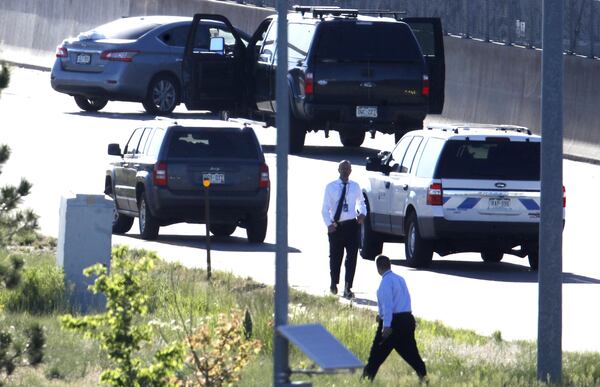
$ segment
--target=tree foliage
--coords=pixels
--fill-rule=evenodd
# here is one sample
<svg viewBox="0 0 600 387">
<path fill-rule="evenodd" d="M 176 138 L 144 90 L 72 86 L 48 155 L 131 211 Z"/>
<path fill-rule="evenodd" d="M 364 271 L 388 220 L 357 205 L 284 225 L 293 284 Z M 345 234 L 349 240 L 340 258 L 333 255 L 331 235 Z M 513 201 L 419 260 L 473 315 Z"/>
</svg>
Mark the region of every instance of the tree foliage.
<svg viewBox="0 0 600 387">
<path fill-rule="evenodd" d="M 166 346 L 155 353 L 154 358 L 149 364 L 137 355 L 143 343 L 151 341 L 152 331 L 149 325 L 139 321 L 141 316 L 148 314 L 148 295 L 144 290 L 143 285 L 154 262 L 157 258 L 155 254 L 140 250 L 130 251 L 125 245 L 113 249 L 110 274 L 105 266 L 97 264 L 84 270 L 85 276 L 96 275 L 95 283 L 89 287 L 93 293 L 104 293 L 107 298 L 107 311 L 102 314 L 78 317 L 66 315 L 61 318 L 62 327 L 84 334 L 84 336 L 98 340 L 113 364 L 112 368 L 104 371 L 100 377 L 101 382 L 114 386 L 161 386 L 169 384 L 168 380 L 183 364 L 183 347 L 180 341 Z"/>
<path fill-rule="evenodd" d="M 33 324 L 25 330 L 26 342 L 24 346 L 18 341 L 14 339 L 14 332 L 4 329 L 0 329 L 0 386 L 5 385 L 18 366 L 36 366 L 43 362 L 43 348 L 45 344 L 45 338 L 43 328 L 37 324 Z"/>
</svg>

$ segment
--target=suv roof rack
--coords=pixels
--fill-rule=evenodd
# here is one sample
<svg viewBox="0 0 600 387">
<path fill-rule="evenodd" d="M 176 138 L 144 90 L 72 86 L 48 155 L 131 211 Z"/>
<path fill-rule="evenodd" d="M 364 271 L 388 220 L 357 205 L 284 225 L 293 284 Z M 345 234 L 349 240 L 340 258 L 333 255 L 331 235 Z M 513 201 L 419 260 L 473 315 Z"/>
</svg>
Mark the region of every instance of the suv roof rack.
<svg viewBox="0 0 600 387">
<path fill-rule="evenodd" d="M 396 20 L 400 19 L 399 15 L 404 15 L 408 12 L 404 11 L 380 10 L 378 9 L 358 9 L 358 13 L 360 14 L 367 15 L 376 15 L 380 17 L 389 16 L 393 16 Z"/>
<path fill-rule="evenodd" d="M 452 131 L 457 134 L 459 130 L 480 129 L 494 129 L 498 131 L 513 131 L 519 133 L 525 133 L 529 135 L 533 134 L 531 130 L 527 128 L 522 126 L 502 124 L 497 125 L 491 124 L 444 124 L 440 125 L 431 125 L 426 128 L 429 130 L 434 130 L 434 129 L 446 131 Z"/>
<path fill-rule="evenodd" d="M 359 12 L 358 9 L 345 8 L 341 8 L 337 6 L 304 6 L 294 5 L 292 9 L 296 12 L 300 12 L 303 17 L 306 12 L 311 12 L 314 18 L 321 18 L 326 15 L 338 16 L 357 17 Z"/>
</svg>

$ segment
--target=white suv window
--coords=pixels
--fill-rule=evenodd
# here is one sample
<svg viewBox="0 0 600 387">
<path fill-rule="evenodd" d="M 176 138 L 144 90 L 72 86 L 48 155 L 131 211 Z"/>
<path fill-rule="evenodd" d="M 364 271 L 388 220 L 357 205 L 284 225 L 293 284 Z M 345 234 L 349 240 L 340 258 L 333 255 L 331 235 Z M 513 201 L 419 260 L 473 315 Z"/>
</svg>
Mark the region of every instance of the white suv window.
<svg viewBox="0 0 600 387">
<path fill-rule="evenodd" d="M 407 149 L 413 137 L 403 137 L 392 152 L 388 161 L 390 167 L 392 172 L 399 172 L 401 163 L 403 159 Z"/>
<path fill-rule="evenodd" d="M 439 138 L 429 138 L 426 144 L 419 163 L 418 162 L 418 166 L 416 175 L 419 177 L 433 177 L 434 172 L 437 164 L 438 158 L 444 145 L 445 141 Z"/>
<path fill-rule="evenodd" d="M 400 173 L 406 173 L 410 172 L 415 156 L 423 139 L 422 137 L 414 137 L 402 161 L 400 169 Z"/>
</svg>

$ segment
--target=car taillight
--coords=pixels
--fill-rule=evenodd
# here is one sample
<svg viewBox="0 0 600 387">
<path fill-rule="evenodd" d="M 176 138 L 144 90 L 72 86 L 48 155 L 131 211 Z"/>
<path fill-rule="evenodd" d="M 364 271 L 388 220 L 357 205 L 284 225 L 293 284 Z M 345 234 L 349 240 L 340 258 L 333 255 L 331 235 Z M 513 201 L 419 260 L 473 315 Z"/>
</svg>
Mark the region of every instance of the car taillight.
<svg viewBox="0 0 600 387">
<path fill-rule="evenodd" d="M 158 162 L 154 165 L 153 174 L 153 182 L 155 186 L 166 186 L 167 184 L 167 164 L 168 163 L 160 161 L 162 162 Z"/>
<path fill-rule="evenodd" d="M 68 57 L 68 52 L 65 46 L 57 46 L 55 54 L 57 58 L 64 58 Z"/>
<path fill-rule="evenodd" d="M 141 52 L 137 50 L 108 50 L 101 53 L 100 58 L 104 60 L 116 61 L 131 62 L 134 56 Z"/>
<path fill-rule="evenodd" d="M 267 164 L 261 164 L 260 169 L 259 189 L 260 188 L 269 188 L 270 183 L 269 174 L 269 170 Z"/>
<path fill-rule="evenodd" d="M 312 95 L 314 91 L 313 74 L 311 73 L 307 73 L 305 74 L 304 85 L 304 91 L 305 95 Z"/>
<path fill-rule="evenodd" d="M 429 78 L 428 75 L 424 74 L 423 76 L 422 85 L 422 95 L 425 96 L 429 96 L 430 92 Z"/>
<path fill-rule="evenodd" d="M 564 185 L 562 188 L 563 193 L 563 197 L 562 204 L 563 208 L 566 208 L 566 190 Z"/>
<path fill-rule="evenodd" d="M 428 189 L 427 194 L 427 204 L 430 205 L 443 205 L 443 195 L 442 184 L 440 183 L 432 183 Z"/>
</svg>

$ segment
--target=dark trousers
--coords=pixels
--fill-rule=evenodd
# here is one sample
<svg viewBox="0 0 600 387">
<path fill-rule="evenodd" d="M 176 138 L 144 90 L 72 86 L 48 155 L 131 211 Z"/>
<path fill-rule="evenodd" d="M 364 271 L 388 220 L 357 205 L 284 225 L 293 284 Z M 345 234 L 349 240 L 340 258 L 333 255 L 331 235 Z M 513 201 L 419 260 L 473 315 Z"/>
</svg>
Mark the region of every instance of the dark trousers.
<svg viewBox="0 0 600 387">
<path fill-rule="evenodd" d="M 379 322 L 378 327 L 371 349 L 368 361 L 363 372 L 363 377 L 373 380 L 380 367 L 393 349 L 414 369 L 420 378 L 426 375 L 426 367 L 419 353 L 414 335 L 415 329 L 415 320 L 411 312 L 394 314 L 392 321 L 392 334 L 385 340 L 382 339 L 382 322 Z"/>
<path fill-rule="evenodd" d="M 339 281 L 342 261 L 344 253 L 344 249 L 346 250 L 345 271 L 345 281 L 350 289 L 352 286 L 356 268 L 359 237 L 360 228 L 356 220 L 350 220 L 338 224 L 336 231 L 332 233 L 328 234 L 329 241 L 330 272 L 332 285 L 337 285 Z"/>
</svg>

